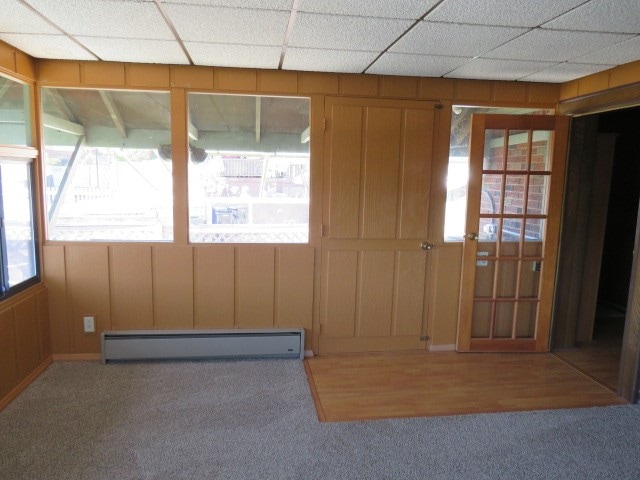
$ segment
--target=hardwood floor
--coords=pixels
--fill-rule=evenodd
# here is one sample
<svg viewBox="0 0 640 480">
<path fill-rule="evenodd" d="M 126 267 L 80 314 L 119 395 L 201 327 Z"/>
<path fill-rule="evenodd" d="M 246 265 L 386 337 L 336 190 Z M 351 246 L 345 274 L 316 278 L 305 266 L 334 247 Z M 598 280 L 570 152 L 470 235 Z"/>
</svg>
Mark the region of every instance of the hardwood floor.
<svg viewBox="0 0 640 480">
<path fill-rule="evenodd" d="M 433 416 L 546 409 L 600 406 L 627 403 L 606 388 L 550 354 L 496 354 L 437 352 L 401 352 L 319 356 L 304 360 L 319 419 L 323 421 L 347 421 L 420 416 Z"/>
</svg>

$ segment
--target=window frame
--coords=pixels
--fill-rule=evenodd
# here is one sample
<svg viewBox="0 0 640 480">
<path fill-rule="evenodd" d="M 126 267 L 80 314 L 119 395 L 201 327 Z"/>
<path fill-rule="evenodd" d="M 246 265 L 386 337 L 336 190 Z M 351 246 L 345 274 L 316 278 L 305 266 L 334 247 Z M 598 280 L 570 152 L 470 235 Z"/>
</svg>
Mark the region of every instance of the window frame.
<svg viewBox="0 0 640 480">
<path fill-rule="evenodd" d="M 38 173 L 36 167 L 36 162 L 38 157 L 37 150 L 31 147 L 17 147 L 2 145 L 0 149 L 0 176 L 2 163 L 18 163 L 27 165 L 29 180 L 31 223 L 33 235 L 32 241 L 33 257 L 35 269 L 35 275 L 13 286 L 9 286 L 6 229 L 4 221 L 4 199 L 2 189 L 2 185 L 0 181 L 0 301 L 5 300 L 41 282 L 40 239 L 40 233 L 38 211 Z"/>
</svg>

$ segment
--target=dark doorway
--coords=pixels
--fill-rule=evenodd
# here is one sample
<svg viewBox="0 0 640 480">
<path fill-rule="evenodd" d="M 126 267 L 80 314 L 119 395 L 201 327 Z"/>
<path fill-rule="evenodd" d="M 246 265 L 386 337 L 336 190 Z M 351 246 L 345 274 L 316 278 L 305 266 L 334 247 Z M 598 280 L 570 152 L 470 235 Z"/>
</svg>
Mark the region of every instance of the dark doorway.
<svg viewBox="0 0 640 480">
<path fill-rule="evenodd" d="M 584 129 L 584 133 L 571 139 L 574 155 L 570 157 L 569 171 L 580 172 L 580 163 L 591 171 L 581 173 L 584 177 L 580 184 L 581 198 L 575 201 L 573 216 L 581 218 L 565 219 L 570 228 L 575 228 L 574 237 L 574 243 L 582 259 L 583 265 L 569 269 L 561 258 L 560 275 L 565 268 L 565 277 L 573 286 L 574 295 L 557 295 L 563 316 L 576 318 L 557 319 L 561 331 L 555 330 L 555 354 L 614 391 L 617 386 L 628 296 L 633 262 L 633 253 L 640 196 L 640 107 L 590 115 L 577 120 L 577 126 Z M 571 232 L 567 232 L 560 250 L 568 251 Z M 563 302 L 568 305 L 571 298 L 580 304 L 572 308 L 562 308 Z M 580 282 L 567 276 L 577 272 L 583 277 Z M 608 149 L 601 147 L 603 137 L 610 142 Z M 606 194 L 597 198 L 598 192 L 602 188 L 606 188 Z M 600 240 L 593 246 L 593 239 L 599 236 Z M 574 141 L 583 143 L 582 147 L 574 145 Z M 571 261 L 578 260 L 574 251 Z M 591 157 L 591 150 L 599 152 Z M 591 138 L 594 133 L 598 139 Z"/>
</svg>

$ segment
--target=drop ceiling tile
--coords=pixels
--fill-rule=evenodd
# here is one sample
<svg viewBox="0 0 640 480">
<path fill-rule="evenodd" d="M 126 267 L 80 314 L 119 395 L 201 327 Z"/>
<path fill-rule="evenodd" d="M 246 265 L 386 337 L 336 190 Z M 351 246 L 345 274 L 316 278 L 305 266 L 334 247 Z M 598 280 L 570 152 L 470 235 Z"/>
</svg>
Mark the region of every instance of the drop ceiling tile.
<svg viewBox="0 0 640 480">
<path fill-rule="evenodd" d="M 375 52 L 311 49 L 303 48 L 289 47 L 286 52 L 283 64 L 283 68 L 287 70 L 298 70 L 328 72 L 353 73 L 361 73 L 375 58 L 379 54 Z"/>
<path fill-rule="evenodd" d="M 0 18 L 0 32 L 9 33 L 28 33 L 61 34 L 59 30 L 52 26 L 17 0 L 0 0 L 0 11 L 2 11 Z"/>
<path fill-rule="evenodd" d="M 322 15 L 301 12 L 297 15 L 290 41 L 289 46 L 325 49 L 364 51 L 381 51 L 398 38 L 413 22 L 409 20 L 387 19 L 349 16 Z"/>
<path fill-rule="evenodd" d="M 116 0 L 29 0 L 33 7 L 57 25 L 68 34 L 85 36 L 131 38 L 162 39 L 173 39 L 174 37 L 156 6 L 153 2 L 147 2 Z"/>
<path fill-rule="evenodd" d="M 190 5 L 181 5 L 167 4 L 165 8 L 179 35 L 184 41 L 218 43 L 254 45 L 281 45 L 284 39 L 290 14 L 284 11 L 239 9 Z"/>
<path fill-rule="evenodd" d="M 631 35 L 564 31 L 540 29 L 535 29 L 487 53 L 483 56 L 489 58 L 546 61 L 559 62 L 566 61 L 629 39 Z"/>
<path fill-rule="evenodd" d="M 110 61 L 141 63 L 184 64 L 189 64 L 188 59 L 182 50 L 178 42 L 174 40 L 117 39 L 111 38 L 83 37 L 76 37 L 78 41 L 85 45 L 98 56 L 101 60 Z"/>
<path fill-rule="evenodd" d="M 520 79 L 524 81 L 559 83 L 567 82 L 575 79 L 605 70 L 612 67 L 611 65 L 593 65 L 570 63 L 562 63 Z"/>
<path fill-rule="evenodd" d="M 98 60 L 92 54 L 64 35 L 46 35 L 40 34 L 36 35 L 26 34 L 0 34 L 0 39 L 14 46 L 28 54 L 38 58 L 76 60 Z"/>
<path fill-rule="evenodd" d="M 593 0 L 545 24 L 543 28 L 592 31 L 628 33 L 640 33 L 640 2 L 636 0 Z"/>
<path fill-rule="evenodd" d="M 572 59 L 571 62 L 590 64 L 619 65 L 632 62 L 640 59 L 640 35 L 631 39 L 597 51 Z"/>
<path fill-rule="evenodd" d="M 431 9 L 434 5 L 438 3 L 438 0 L 423 0 L 383 1 L 373 2 L 370 0 L 353 0 L 349 1 L 339 0 L 326 0 L 322 1 L 314 0 L 299 0 L 298 10 L 306 12 L 330 14 L 343 15 L 352 15 L 368 17 L 379 17 L 409 19 L 417 19 L 421 17 Z"/>
<path fill-rule="evenodd" d="M 577 6 L 584 2 L 585 0 L 463 0 L 446 0 L 441 4 L 425 19 L 432 21 L 441 21 L 445 22 L 526 27 L 536 27 Z"/>
<path fill-rule="evenodd" d="M 391 52 L 451 56 L 466 56 L 471 57 L 481 55 L 501 45 L 526 32 L 528 29 L 474 25 L 466 25 L 436 22 L 420 22 L 395 44 L 390 50 Z"/>
<path fill-rule="evenodd" d="M 471 58 L 439 56 L 421 55 L 397 53 L 384 53 L 366 73 L 396 75 L 435 77 L 440 77 L 472 60 Z"/>
<path fill-rule="evenodd" d="M 293 0 L 162 0 L 162 3 L 167 4 L 179 4 L 200 5 L 226 7 L 260 9 L 275 10 L 285 10 L 290 11 L 293 5 Z"/>
<path fill-rule="evenodd" d="M 444 76 L 454 78 L 481 79 L 506 80 L 516 80 L 553 66 L 554 62 L 541 62 L 476 58 L 465 64 Z"/>
<path fill-rule="evenodd" d="M 278 68 L 281 51 L 281 47 L 273 46 L 240 45 L 228 44 L 217 44 L 198 42 L 185 42 L 186 48 L 196 65 L 247 68 L 255 68 L 274 69 Z"/>
</svg>

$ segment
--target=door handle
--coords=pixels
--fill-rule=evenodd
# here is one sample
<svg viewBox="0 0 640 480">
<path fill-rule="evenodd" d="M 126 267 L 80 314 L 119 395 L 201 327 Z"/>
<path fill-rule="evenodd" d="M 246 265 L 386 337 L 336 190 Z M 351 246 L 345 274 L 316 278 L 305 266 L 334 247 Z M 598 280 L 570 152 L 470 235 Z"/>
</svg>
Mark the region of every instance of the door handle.
<svg viewBox="0 0 640 480">
<path fill-rule="evenodd" d="M 431 250 L 434 248 L 434 244 L 426 241 L 425 241 L 421 243 L 420 246 L 423 250 Z"/>
<path fill-rule="evenodd" d="M 473 232 L 466 234 L 467 239 L 474 241 L 478 240 L 478 234 L 474 232 Z"/>
</svg>

